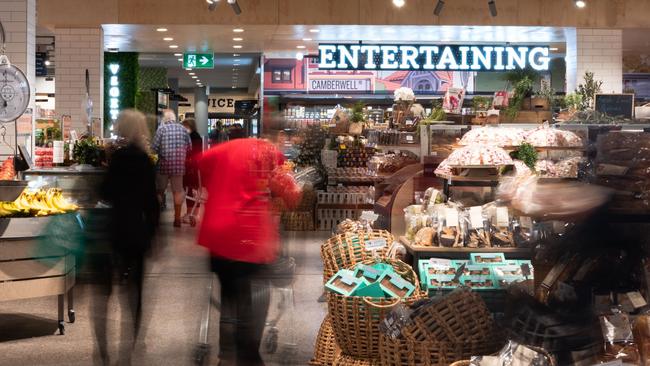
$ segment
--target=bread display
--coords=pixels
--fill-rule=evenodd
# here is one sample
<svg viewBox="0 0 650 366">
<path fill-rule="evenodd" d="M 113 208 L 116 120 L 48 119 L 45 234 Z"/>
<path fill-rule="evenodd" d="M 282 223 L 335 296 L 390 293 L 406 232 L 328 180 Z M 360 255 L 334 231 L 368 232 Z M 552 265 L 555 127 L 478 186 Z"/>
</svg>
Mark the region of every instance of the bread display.
<svg viewBox="0 0 650 366">
<path fill-rule="evenodd" d="M 459 148 L 452 152 L 446 161 L 449 166 L 500 166 L 513 164 L 513 161 L 509 154 L 503 149 L 499 147 L 488 145 L 473 145 Z"/>
<path fill-rule="evenodd" d="M 539 147 L 580 147 L 584 146 L 582 139 L 576 134 L 570 131 L 561 130 L 550 126 L 546 123 L 541 126 L 533 130 L 527 132 L 524 137 L 525 141 L 534 146 Z"/>
<path fill-rule="evenodd" d="M 502 147 L 517 146 L 521 145 L 524 141 L 524 130 L 517 128 L 495 127 L 483 126 L 485 127 L 475 128 L 466 133 L 459 142 L 459 145 L 465 146 L 476 145 L 490 145 Z"/>
</svg>

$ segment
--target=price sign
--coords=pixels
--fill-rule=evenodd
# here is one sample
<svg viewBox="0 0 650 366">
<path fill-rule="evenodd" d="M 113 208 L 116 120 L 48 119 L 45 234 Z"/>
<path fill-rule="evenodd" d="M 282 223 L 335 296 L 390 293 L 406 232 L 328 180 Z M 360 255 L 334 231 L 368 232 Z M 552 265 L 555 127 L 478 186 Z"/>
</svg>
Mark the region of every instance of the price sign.
<svg viewBox="0 0 650 366">
<path fill-rule="evenodd" d="M 446 208 L 446 226 L 451 227 L 458 227 L 458 211 L 454 208 Z"/>
<path fill-rule="evenodd" d="M 375 251 L 380 250 L 386 247 L 387 243 L 386 239 L 370 239 L 372 240 L 368 240 L 365 244 L 365 247 L 367 251 Z"/>
<path fill-rule="evenodd" d="M 482 228 L 483 224 L 482 207 L 478 206 L 475 206 L 470 208 L 470 221 L 471 227 L 475 229 Z"/>
<path fill-rule="evenodd" d="M 496 210 L 496 222 L 497 226 L 501 227 L 505 227 L 509 225 L 509 219 L 508 208 L 506 207 L 497 207 Z"/>
</svg>

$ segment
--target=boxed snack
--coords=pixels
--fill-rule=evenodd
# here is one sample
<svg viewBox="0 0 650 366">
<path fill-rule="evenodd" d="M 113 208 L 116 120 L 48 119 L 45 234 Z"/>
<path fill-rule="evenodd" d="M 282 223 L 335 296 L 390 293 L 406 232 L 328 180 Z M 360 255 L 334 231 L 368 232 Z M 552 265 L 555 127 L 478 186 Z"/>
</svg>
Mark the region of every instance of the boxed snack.
<svg viewBox="0 0 650 366">
<path fill-rule="evenodd" d="M 427 289 L 454 289 L 460 287 L 460 281 L 456 279 L 456 275 L 445 275 L 438 274 L 432 275 L 427 276 Z"/>
<path fill-rule="evenodd" d="M 475 290 L 481 290 L 496 289 L 497 285 L 494 278 L 491 274 L 489 275 L 478 275 L 462 276 L 460 281 L 463 285 Z"/>
<path fill-rule="evenodd" d="M 465 266 L 463 273 L 464 276 L 488 276 L 492 274 L 491 267 L 488 265 L 481 265 L 471 264 Z"/>
<path fill-rule="evenodd" d="M 377 282 L 380 284 L 383 291 L 392 297 L 397 298 L 402 298 L 410 296 L 415 290 L 415 285 L 406 280 L 398 274 L 394 272 L 388 272 L 387 270 Z"/>
<path fill-rule="evenodd" d="M 358 264 L 355 269 L 354 274 L 355 278 L 363 278 L 370 282 L 374 282 L 378 280 L 382 276 L 386 269 L 380 269 L 364 264 Z"/>
<path fill-rule="evenodd" d="M 353 294 L 353 296 L 367 297 L 380 298 L 386 297 L 386 294 L 381 287 L 381 285 L 379 282 L 375 282 L 363 287 L 358 288 Z"/>
<path fill-rule="evenodd" d="M 470 253 L 470 259 L 473 265 L 474 264 L 502 265 L 508 264 L 503 253 Z"/>
<path fill-rule="evenodd" d="M 368 285 L 368 282 L 364 279 L 355 277 L 354 272 L 344 269 L 339 271 L 325 284 L 325 288 L 333 292 L 343 295 L 348 296 L 352 296 L 355 291 Z"/>
</svg>

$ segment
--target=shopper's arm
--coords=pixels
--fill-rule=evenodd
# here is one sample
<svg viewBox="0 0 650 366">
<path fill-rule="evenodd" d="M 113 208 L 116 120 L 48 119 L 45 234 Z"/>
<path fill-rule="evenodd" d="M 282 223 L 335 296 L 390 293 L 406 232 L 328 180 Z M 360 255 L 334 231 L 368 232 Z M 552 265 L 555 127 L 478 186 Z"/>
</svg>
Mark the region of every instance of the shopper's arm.
<svg viewBox="0 0 650 366">
<path fill-rule="evenodd" d="M 156 154 L 160 155 L 161 151 L 162 139 L 162 133 L 161 135 L 160 130 L 159 128 L 154 137 L 154 140 L 152 145 L 152 149 Z"/>
</svg>

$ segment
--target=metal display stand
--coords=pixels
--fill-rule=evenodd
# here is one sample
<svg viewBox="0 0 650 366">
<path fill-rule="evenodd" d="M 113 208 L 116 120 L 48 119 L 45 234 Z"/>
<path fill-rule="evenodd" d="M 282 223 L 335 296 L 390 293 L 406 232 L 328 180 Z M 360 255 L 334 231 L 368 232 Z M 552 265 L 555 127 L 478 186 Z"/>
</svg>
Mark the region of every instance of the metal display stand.
<svg viewBox="0 0 650 366">
<path fill-rule="evenodd" d="M 64 315 L 65 297 L 67 297 L 68 318 L 70 323 L 75 323 L 73 287 L 75 283 L 75 258 L 68 250 L 59 246 L 43 247 L 39 245 L 39 239 L 49 219 L 45 217 L 38 218 L 22 218 L 0 219 L 0 230 L 2 234 L 0 238 L 0 302 L 49 296 L 57 296 L 58 302 L 58 328 L 61 335 L 65 334 Z"/>
</svg>

